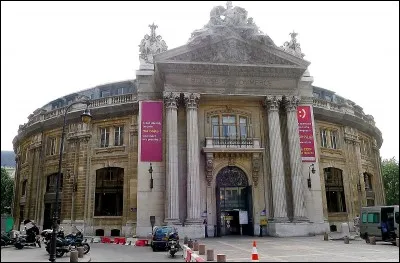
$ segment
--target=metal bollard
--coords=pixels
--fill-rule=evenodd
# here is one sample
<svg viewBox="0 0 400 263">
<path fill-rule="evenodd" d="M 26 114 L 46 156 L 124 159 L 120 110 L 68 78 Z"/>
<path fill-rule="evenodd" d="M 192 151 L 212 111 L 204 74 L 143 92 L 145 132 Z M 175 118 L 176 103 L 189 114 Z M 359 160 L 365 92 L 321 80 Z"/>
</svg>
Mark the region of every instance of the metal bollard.
<svg viewBox="0 0 400 263">
<path fill-rule="evenodd" d="M 324 241 L 329 241 L 329 238 L 327 233 L 325 231 L 324 236 Z"/>
<path fill-rule="evenodd" d="M 226 262 L 226 255 L 224 254 L 217 254 L 217 262 Z"/>
<path fill-rule="evenodd" d="M 84 248 L 82 247 L 77 247 L 78 254 L 78 258 L 83 258 L 84 254 Z"/>
<path fill-rule="evenodd" d="M 372 245 L 376 245 L 376 238 L 374 236 L 370 236 L 372 237 L 369 237 L 370 244 Z"/>
<path fill-rule="evenodd" d="M 212 249 L 208 249 L 206 250 L 207 258 L 206 256 L 207 261 L 214 261 L 214 250 Z"/>
<path fill-rule="evenodd" d="M 205 255 L 206 248 L 205 244 L 199 244 L 199 255 Z"/>
<path fill-rule="evenodd" d="M 75 251 L 71 251 L 70 254 L 70 262 L 78 262 L 78 251 L 74 250 Z"/>
<path fill-rule="evenodd" d="M 396 244 L 398 248 L 399 246 L 399 238 L 396 238 Z"/>
<path fill-rule="evenodd" d="M 347 236 L 344 237 L 344 242 L 345 244 L 349 244 L 349 237 Z"/>
<path fill-rule="evenodd" d="M 191 248 L 193 248 L 193 242 L 190 238 L 188 242 L 188 247 Z"/>
<path fill-rule="evenodd" d="M 199 249 L 199 244 L 197 240 L 195 240 L 193 244 L 193 249 L 194 251 L 198 251 Z"/>
<path fill-rule="evenodd" d="M 186 235 L 184 238 L 184 245 L 187 245 L 188 243 L 188 238 Z"/>
</svg>

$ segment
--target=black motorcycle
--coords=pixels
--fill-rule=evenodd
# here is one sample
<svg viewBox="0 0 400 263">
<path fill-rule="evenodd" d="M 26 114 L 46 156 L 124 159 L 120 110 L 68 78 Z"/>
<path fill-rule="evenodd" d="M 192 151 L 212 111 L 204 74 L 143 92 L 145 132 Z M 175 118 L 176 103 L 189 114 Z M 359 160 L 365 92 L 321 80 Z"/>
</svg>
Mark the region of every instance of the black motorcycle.
<svg viewBox="0 0 400 263">
<path fill-rule="evenodd" d="M 168 236 L 168 246 L 169 252 L 171 257 L 174 257 L 177 252 L 181 249 L 181 247 L 179 243 L 179 236 L 177 232 L 170 232 Z"/>
<path fill-rule="evenodd" d="M 1 246 L 14 245 L 17 239 L 16 237 L 12 237 L 11 235 L 11 231 L 7 233 L 2 233 L 1 236 Z"/>
<path fill-rule="evenodd" d="M 39 233 L 39 229 L 33 222 L 28 219 L 24 221 L 25 229 L 25 235 L 19 235 L 16 239 L 14 245 L 17 249 L 21 249 L 25 247 L 26 246 L 32 246 L 36 247 L 37 245 L 40 249 L 41 245 Z"/>
<path fill-rule="evenodd" d="M 83 241 L 83 236 L 81 232 L 79 231 L 75 234 L 70 234 L 66 236 L 64 236 L 64 232 L 62 228 L 58 231 L 56 241 L 56 257 L 62 257 L 64 254 L 76 249 L 79 247 L 83 247 L 84 251 L 84 254 L 86 254 L 90 251 L 90 247 L 88 243 L 84 242 Z M 52 231 L 47 230 L 42 232 L 42 237 L 43 235 L 45 240 L 44 242 L 46 245 L 46 250 L 50 255 L 51 241 Z"/>
</svg>

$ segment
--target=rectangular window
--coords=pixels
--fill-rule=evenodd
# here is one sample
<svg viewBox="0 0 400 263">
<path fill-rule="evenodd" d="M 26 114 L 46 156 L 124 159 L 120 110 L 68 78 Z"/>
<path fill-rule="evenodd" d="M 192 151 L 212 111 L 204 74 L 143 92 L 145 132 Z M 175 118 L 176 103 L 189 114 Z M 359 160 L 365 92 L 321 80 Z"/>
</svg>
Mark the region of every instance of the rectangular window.
<svg viewBox="0 0 400 263">
<path fill-rule="evenodd" d="M 114 134 L 115 135 L 114 138 L 115 138 L 114 143 L 115 146 L 122 146 L 123 144 L 123 135 L 124 127 L 122 126 L 118 126 L 120 127 L 115 127 Z"/>
<path fill-rule="evenodd" d="M 375 205 L 374 200 L 375 199 L 367 199 L 367 206 L 374 206 Z"/>
<path fill-rule="evenodd" d="M 243 117 L 240 117 L 239 119 L 240 133 L 240 137 L 243 138 L 247 138 L 248 136 L 247 127 L 248 129 L 247 124 L 247 118 Z"/>
<path fill-rule="evenodd" d="M 56 153 L 56 138 L 54 137 L 49 137 L 48 142 L 48 155 L 55 155 Z"/>
<path fill-rule="evenodd" d="M 222 117 L 223 135 L 225 137 L 236 137 L 236 127 L 235 116 L 224 116 Z"/>
<path fill-rule="evenodd" d="M 211 118 L 212 132 L 213 137 L 220 137 L 219 134 L 219 118 L 218 116 L 214 116 Z"/>
<path fill-rule="evenodd" d="M 107 128 L 101 128 L 101 140 L 100 147 L 108 147 L 109 145 L 109 127 L 105 127 Z"/>
<path fill-rule="evenodd" d="M 381 222 L 379 220 L 379 213 L 368 213 L 368 223 L 377 223 Z"/>
<path fill-rule="evenodd" d="M 337 145 L 338 147 L 337 142 L 338 136 L 337 131 L 331 131 L 330 133 L 331 147 L 332 149 L 336 149 L 338 148 Z"/>
<path fill-rule="evenodd" d="M 367 223 L 367 213 L 363 213 L 362 216 L 362 223 Z"/>
<path fill-rule="evenodd" d="M 320 130 L 321 134 L 321 147 L 326 148 L 327 146 L 327 131 L 324 129 L 322 129 Z"/>
<path fill-rule="evenodd" d="M 101 91 L 101 98 L 109 97 L 111 94 L 109 90 L 105 90 Z"/>
</svg>

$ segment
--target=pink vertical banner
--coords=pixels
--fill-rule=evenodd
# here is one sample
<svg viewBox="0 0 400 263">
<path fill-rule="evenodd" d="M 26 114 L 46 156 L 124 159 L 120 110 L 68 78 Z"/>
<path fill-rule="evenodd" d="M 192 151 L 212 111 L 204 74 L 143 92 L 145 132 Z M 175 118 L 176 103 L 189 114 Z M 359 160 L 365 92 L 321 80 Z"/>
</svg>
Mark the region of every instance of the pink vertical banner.
<svg viewBox="0 0 400 263">
<path fill-rule="evenodd" d="M 162 162 L 163 144 L 162 139 L 163 133 L 162 129 L 163 117 L 163 101 L 143 101 L 141 104 L 141 162 Z"/>
<path fill-rule="evenodd" d="M 313 132 L 313 128 L 311 114 L 311 106 L 297 106 L 297 113 L 299 133 L 300 141 L 301 156 L 303 162 L 315 162 L 316 158 L 315 157 L 315 150 Z"/>
</svg>

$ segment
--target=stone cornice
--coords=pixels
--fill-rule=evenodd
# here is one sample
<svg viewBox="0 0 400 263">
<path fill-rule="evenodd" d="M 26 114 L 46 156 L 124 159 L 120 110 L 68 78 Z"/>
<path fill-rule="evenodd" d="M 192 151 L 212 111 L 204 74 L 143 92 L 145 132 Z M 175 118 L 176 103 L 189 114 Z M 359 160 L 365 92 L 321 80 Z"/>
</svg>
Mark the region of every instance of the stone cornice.
<svg viewBox="0 0 400 263">
<path fill-rule="evenodd" d="M 235 64 L 214 63 L 212 64 L 203 62 L 187 62 L 165 61 L 158 64 L 158 69 L 164 73 L 191 74 L 208 75 L 231 76 L 240 76 L 263 77 L 270 77 L 293 78 L 299 79 L 305 71 L 305 69 L 298 66 L 282 65 L 259 65 L 255 66 L 251 65 Z"/>
</svg>

